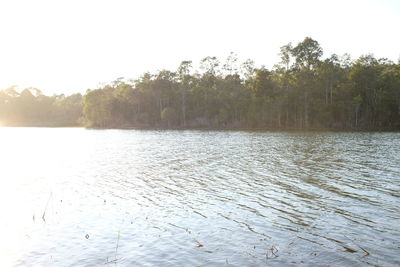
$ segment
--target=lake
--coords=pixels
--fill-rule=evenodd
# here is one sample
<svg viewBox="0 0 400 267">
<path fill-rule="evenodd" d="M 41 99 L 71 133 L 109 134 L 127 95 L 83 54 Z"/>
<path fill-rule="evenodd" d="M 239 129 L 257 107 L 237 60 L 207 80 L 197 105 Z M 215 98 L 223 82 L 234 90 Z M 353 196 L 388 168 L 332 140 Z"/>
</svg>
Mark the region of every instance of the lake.
<svg viewBox="0 0 400 267">
<path fill-rule="evenodd" d="M 289 266 L 341 266 L 345 265 L 360 266 L 370 265 L 389 266 L 400 265 L 400 133 L 260 132 L 206 131 L 92 130 L 79 128 L 0 128 L 0 257 L 2 266 Z"/>
</svg>

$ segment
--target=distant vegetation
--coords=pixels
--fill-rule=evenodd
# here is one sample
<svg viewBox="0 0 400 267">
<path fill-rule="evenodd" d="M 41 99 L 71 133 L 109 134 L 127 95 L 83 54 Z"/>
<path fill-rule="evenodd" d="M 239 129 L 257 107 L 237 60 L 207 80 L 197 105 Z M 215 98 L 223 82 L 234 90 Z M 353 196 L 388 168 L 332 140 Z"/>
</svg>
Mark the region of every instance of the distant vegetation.
<svg viewBox="0 0 400 267">
<path fill-rule="evenodd" d="M 69 96 L 60 95 L 48 96 L 43 95 L 41 91 L 35 88 L 26 88 L 20 93 L 16 92 L 15 87 L 11 87 L 0 92 L 0 125 L 19 126 L 78 126 L 82 118 L 83 98 L 81 94 L 76 94 Z"/>
<path fill-rule="evenodd" d="M 356 60 L 351 60 L 348 55 L 340 56 L 334 55 L 322 60 L 323 51 L 318 42 L 310 38 L 306 38 L 295 46 L 289 44 L 281 47 L 280 53 L 281 61 L 271 70 L 264 67 L 255 68 L 253 60 L 248 60 L 240 64 L 235 54 L 231 53 L 223 64 L 216 57 L 206 57 L 200 61 L 200 70 L 192 70 L 192 61 L 183 61 L 176 71 L 163 70 L 153 74 L 145 73 L 136 81 L 127 81 L 121 78 L 97 89 L 88 90 L 84 96 L 77 94 L 69 96 L 60 95 L 46 96 L 36 89 L 28 88 L 19 93 L 12 87 L 0 92 L 0 121 L 6 125 L 70 126 L 79 125 L 90 127 L 155 127 L 178 128 L 252 128 L 275 129 L 369 129 L 373 130 L 386 129 L 400 129 L 400 65 L 385 59 L 377 59 L 370 55 L 362 56 Z"/>
</svg>

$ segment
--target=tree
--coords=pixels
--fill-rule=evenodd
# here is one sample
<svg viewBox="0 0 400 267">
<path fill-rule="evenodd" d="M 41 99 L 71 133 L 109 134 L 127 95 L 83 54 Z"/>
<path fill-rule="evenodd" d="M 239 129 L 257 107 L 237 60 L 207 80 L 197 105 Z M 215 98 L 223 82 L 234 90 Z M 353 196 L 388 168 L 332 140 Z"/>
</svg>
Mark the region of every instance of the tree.
<svg viewBox="0 0 400 267">
<path fill-rule="evenodd" d="M 179 78 L 178 82 L 180 83 L 181 98 L 182 112 L 182 123 L 185 128 L 186 125 L 186 98 L 187 90 L 189 86 L 190 78 L 190 71 L 192 67 L 192 61 L 182 61 L 177 71 Z"/>
<path fill-rule="evenodd" d="M 304 93 L 304 128 L 308 130 L 309 124 L 309 92 L 314 85 L 315 71 L 321 60 L 319 60 L 323 53 L 323 51 L 318 42 L 314 40 L 307 36 L 302 42 L 298 43 L 298 45 L 291 50 L 293 55 L 295 59 L 295 66 L 297 73 L 298 82 Z"/>
<path fill-rule="evenodd" d="M 136 80 L 127 80 L 122 77 L 89 91 L 83 96 L 79 94 L 46 96 L 38 89 L 29 87 L 22 90 L 17 86 L 12 86 L 0 92 L 0 119 L 4 125 L 27 125 L 68 126 L 75 125 L 79 122 L 91 127 L 118 127 L 135 126 L 158 127 L 253 127 L 275 129 L 400 129 L 400 64 L 386 59 L 379 59 L 371 55 L 365 55 L 353 61 L 348 54 L 340 56 L 334 54 L 326 58 L 322 58 L 323 51 L 318 42 L 308 37 L 294 46 L 290 43 L 281 47 L 279 52 L 280 62 L 271 69 L 264 67 L 256 68 L 254 61 L 248 59 L 239 66 L 236 54 L 230 53 L 220 69 L 220 63 L 216 57 L 206 57 L 200 61 L 200 71 L 192 69 L 192 61 L 182 61 L 176 71 L 162 70 L 155 73 L 145 73 Z"/>
<path fill-rule="evenodd" d="M 167 123 L 167 127 L 169 127 L 176 124 L 178 118 L 177 113 L 175 109 L 171 107 L 165 107 L 161 113 L 161 117 L 162 121 Z"/>
<path fill-rule="evenodd" d="M 226 75 L 230 75 L 237 74 L 239 69 L 237 65 L 238 60 L 237 56 L 238 55 L 233 52 L 230 52 L 230 53 L 226 59 L 224 64 L 223 66 L 223 70 L 224 70 Z"/>
<path fill-rule="evenodd" d="M 280 49 L 280 53 L 279 53 L 281 60 L 280 64 L 281 64 L 285 67 L 286 71 L 288 71 L 290 67 L 291 59 L 291 55 L 293 52 L 293 48 L 291 43 L 288 43 L 288 44 L 281 47 Z"/>
</svg>

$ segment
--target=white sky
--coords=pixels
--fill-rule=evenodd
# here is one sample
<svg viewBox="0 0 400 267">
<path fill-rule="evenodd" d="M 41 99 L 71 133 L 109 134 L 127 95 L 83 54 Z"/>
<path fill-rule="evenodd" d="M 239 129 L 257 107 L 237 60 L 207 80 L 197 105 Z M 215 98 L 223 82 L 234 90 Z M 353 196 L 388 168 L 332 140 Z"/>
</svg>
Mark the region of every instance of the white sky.
<svg viewBox="0 0 400 267">
<path fill-rule="evenodd" d="M 101 82 L 109 82 L 119 77 L 136 78 L 146 71 L 154 71 L 165 68 L 175 70 L 182 60 L 192 60 L 196 62 L 207 56 L 217 56 L 221 61 L 232 51 L 236 52 L 242 60 L 249 58 L 255 60 L 256 64 L 271 67 L 278 62 L 279 47 L 291 41 L 294 45 L 308 35 L 317 40 L 324 49 L 324 55 L 350 53 L 353 58 L 371 52 L 377 57 L 385 57 L 397 62 L 400 55 L 400 0 L 275 0 L 246 0 L 240 1 L 226 0 L 151 0 L 130 1 L 74 0 L 63 1 L 49 0 L 0 0 L 0 90 L 17 84 L 22 87 L 33 86 L 42 90 L 45 94 L 85 92 L 89 88 L 94 88 Z"/>
</svg>

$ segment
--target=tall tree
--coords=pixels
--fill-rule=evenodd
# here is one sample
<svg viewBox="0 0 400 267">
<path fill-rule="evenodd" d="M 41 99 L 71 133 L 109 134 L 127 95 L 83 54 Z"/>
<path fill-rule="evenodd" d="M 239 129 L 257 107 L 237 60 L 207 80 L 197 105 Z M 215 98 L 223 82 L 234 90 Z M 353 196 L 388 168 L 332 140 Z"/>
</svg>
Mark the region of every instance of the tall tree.
<svg viewBox="0 0 400 267">
<path fill-rule="evenodd" d="M 192 61 L 182 61 L 177 71 L 179 79 L 178 81 L 180 84 L 181 99 L 182 111 L 182 123 L 185 128 L 186 126 L 186 96 L 189 85 L 190 79 L 190 71 L 192 67 Z"/>
<path fill-rule="evenodd" d="M 303 41 L 299 43 L 291 50 L 292 54 L 295 58 L 295 66 L 297 71 L 297 75 L 299 82 L 299 84 L 302 89 L 304 93 L 304 128 L 307 129 L 309 128 L 309 94 L 310 90 L 314 85 L 315 71 L 320 62 L 320 58 L 323 53 L 323 51 L 318 42 L 307 36 Z"/>
</svg>

